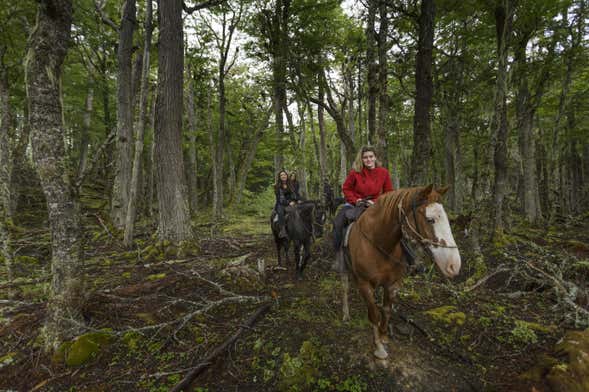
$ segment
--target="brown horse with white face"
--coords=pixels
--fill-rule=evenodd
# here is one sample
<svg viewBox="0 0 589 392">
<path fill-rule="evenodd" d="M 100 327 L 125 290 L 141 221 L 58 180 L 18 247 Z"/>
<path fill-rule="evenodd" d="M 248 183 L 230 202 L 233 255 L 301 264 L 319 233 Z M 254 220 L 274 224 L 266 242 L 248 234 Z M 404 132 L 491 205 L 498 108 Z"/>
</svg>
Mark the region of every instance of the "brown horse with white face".
<svg viewBox="0 0 589 392">
<path fill-rule="evenodd" d="M 349 288 L 348 275 L 353 277 L 368 307 L 368 316 L 373 327 L 375 348 L 374 355 L 381 360 L 389 357 L 384 345 L 388 341 L 387 328 L 391 315 L 393 300 L 407 271 L 407 255 L 403 249 L 403 243 L 407 246 L 415 245 L 422 246 L 444 275 L 451 278 L 458 274 L 461 266 L 461 258 L 450 228 L 449 221 L 441 202 L 441 198 L 448 188 L 436 189 L 432 185 L 425 187 L 400 189 L 380 196 L 375 204 L 366 210 L 352 226 L 350 230 L 348 244 L 342 277 L 344 289 L 343 307 L 345 320 L 349 320 L 348 293 Z M 384 288 L 383 308 L 379 309 L 375 301 L 374 290 L 380 286 Z"/>
</svg>

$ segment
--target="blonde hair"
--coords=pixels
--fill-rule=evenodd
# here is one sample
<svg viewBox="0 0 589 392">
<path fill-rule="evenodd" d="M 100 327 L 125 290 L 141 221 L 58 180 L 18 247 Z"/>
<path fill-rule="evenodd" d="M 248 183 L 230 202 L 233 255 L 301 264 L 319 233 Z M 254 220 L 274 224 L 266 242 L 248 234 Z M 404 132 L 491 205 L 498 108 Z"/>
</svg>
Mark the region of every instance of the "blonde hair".
<svg viewBox="0 0 589 392">
<path fill-rule="evenodd" d="M 377 156 L 377 153 L 375 147 L 367 145 L 363 146 L 362 146 L 358 152 L 356 157 L 352 165 L 353 170 L 360 173 L 362 170 L 364 166 L 362 159 L 364 153 L 368 152 L 372 152 L 374 153 L 376 158 L 375 163 L 375 167 L 381 167 L 382 165 L 380 161 Z"/>
</svg>

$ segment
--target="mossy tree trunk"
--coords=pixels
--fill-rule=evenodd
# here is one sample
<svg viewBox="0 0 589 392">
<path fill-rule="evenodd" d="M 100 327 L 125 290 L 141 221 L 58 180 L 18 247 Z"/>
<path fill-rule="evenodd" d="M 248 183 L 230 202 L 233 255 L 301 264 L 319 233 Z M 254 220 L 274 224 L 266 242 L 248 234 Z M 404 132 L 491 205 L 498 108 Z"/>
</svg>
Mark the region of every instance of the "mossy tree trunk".
<svg viewBox="0 0 589 392">
<path fill-rule="evenodd" d="M 11 175 L 11 164 L 9 136 L 11 123 L 9 96 L 9 85 L 7 68 L 4 62 L 4 55 L 6 51 L 6 45 L 0 48 L 0 257 L 3 258 L 6 268 L 9 283 L 13 278 L 12 259 L 12 254 L 10 250 L 10 236 L 9 227 L 12 223 L 11 214 L 11 191 L 10 187 Z"/>
<path fill-rule="evenodd" d="M 183 63 L 184 59 L 183 42 L 182 0 L 169 0 L 164 2 L 160 2 L 158 10 L 159 20 L 158 83 L 155 123 L 155 148 L 156 186 L 158 199 L 159 215 L 158 236 L 160 240 L 169 240 L 175 242 L 191 240 L 192 236 L 182 150 L 182 133 L 183 85 Z"/>
<path fill-rule="evenodd" d="M 26 82 L 28 102 L 30 109 L 31 141 L 34 161 L 36 165 L 47 202 L 52 239 L 51 281 L 46 321 L 43 335 L 45 349 L 49 351 L 57 347 L 60 342 L 74 334 L 83 322 L 80 311 L 83 296 L 81 258 L 79 213 L 76 199 L 67 170 L 62 119 L 62 104 L 60 89 L 62 65 L 68 48 L 72 18 L 72 0 L 41 0 L 38 5 L 37 24 L 28 41 L 29 50 L 26 61 Z"/>
<path fill-rule="evenodd" d="M 145 30 L 142 68 L 140 82 L 139 107 L 139 112 L 135 140 L 135 148 L 133 162 L 129 196 L 126 211 L 124 237 L 124 243 L 128 248 L 132 245 L 138 200 L 140 183 L 141 165 L 143 156 L 144 138 L 147 115 L 149 84 L 150 60 L 150 52 L 152 33 L 152 0 L 146 0 L 145 17 Z"/>
<path fill-rule="evenodd" d="M 187 158 L 188 163 L 187 174 L 190 202 L 190 207 L 193 214 L 198 210 L 198 188 L 197 186 L 198 170 L 196 135 L 197 131 L 197 116 L 195 100 L 195 81 L 193 76 L 189 71 L 188 76 L 189 78 L 187 94 L 187 109 L 189 129 L 188 136 L 189 142 Z"/>
<path fill-rule="evenodd" d="M 495 92 L 494 113 L 492 125 L 493 129 L 494 163 L 495 173 L 493 195 L 493 235 L 502 233 L 504 226 L 504 221 L 505 217 L 504 210 L 504 199 L 507 192 L 507 142 L 508 125 L 507 120 L 507 62 L 509 43 L 509 39 L 511 35 L 513 14 L 511 4 L 511 0 L 501 0 L 495 9 L 495 15 L 497 42 L 497 74 Z"/>
<path fill-rule="evenodd" d="M 118 60 L 117 95 L 117 142 L 116 165 L 112 196 L 111 217 L 115 226 L 120 228 L 124 227 L 132 174 L 133 138 L 133 84 L 132 69 L 133 37 L 136 21 L 136 0 L 125 0 L 119 31 L 119 40 L 117 56 Z"/>
</svg>

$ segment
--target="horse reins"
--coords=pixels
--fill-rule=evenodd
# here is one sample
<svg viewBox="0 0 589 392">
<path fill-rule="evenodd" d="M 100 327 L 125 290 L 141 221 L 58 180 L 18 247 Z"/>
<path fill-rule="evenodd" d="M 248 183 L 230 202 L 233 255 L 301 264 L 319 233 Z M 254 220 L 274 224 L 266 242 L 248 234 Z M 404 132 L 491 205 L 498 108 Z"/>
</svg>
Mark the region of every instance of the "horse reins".
<svg viewBox="0 0 589 392">
<path fill-rule="evenodd" d="M 414 252 L 409 245 L 403 241 L 405 239 L 412 243 L 420 243 L 427 252 L 431 255 L 431 250 L 426 246 L 430 245 L 434 247 L 451 248 L 457 248 L 457 246 L 446 245 L 438 241 L 432 241 L 422 236 L 418 231 L 410 222 L 405 212 L 402 207 L 406 194 L 398 204 L 398 208 L 401 219 L 400 226 L 401 226 L 402 236 L 401 241 L 402 245 L 411 258 L 415 258 Z M 359 222 L 357 222 L 358 229 L 365 239 L 377 250 L 385 257 L 397 263 L 402 263 L 402 261 L 394 257 L 379 246 L 378 244 L 374 243 L 362 229 Z M 415 221 L 417 225 L 417 218 L 416 214 L 417 206 L 415 202 L 415 198 L 412 199 L 412 208 Z M 410 235 L 406 227 L 408 227 L 417 237 Z"/>
<path fill-rule="evenodd" d="M 401 200 L 398 205 L 399 213 L 402 219 L 401 226 L 403 237 L 406 237 L 409 241 L 414 242 L 418 242 L 425 247 L 425 246 L 430 245 L 434 247 L 451 248 L 458 248 L 455 246 L 447 245 L 438 241 L 433 241 L 426 238 L 422 236 L 416 228 L 410 223 L 408 218 L 405 212 L 402 207 L 403 200 Z M 412 203 L 412 207 L 415 221 L 417 225 L 415 198 Z M 411 235 L 407 232 L 406 225 L 411 231 L 417 238 Z"/>
</svg>

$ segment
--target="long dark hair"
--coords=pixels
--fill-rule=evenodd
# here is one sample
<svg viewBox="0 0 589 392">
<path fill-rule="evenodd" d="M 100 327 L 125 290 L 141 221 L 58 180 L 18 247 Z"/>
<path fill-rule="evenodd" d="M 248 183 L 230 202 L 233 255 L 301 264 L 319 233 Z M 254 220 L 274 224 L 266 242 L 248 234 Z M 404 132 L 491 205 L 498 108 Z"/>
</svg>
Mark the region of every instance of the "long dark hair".
<svg viewBox="0 0 589 392">
<path fill-rule="evenodd" d="M 290 179 L 289 178 L 289 174 L 285 171 L 287 170 L 281 170 L 277 173 L 276 180 L 274 186 L 275 190 L 277 190 L 281 187 L 282 183 L 282 181 L 280 178 L 281 174 L 283 173 L 287 175 L 287 177 L 286 184 L 289 189 L 291 189 Z"/>
</svg>

